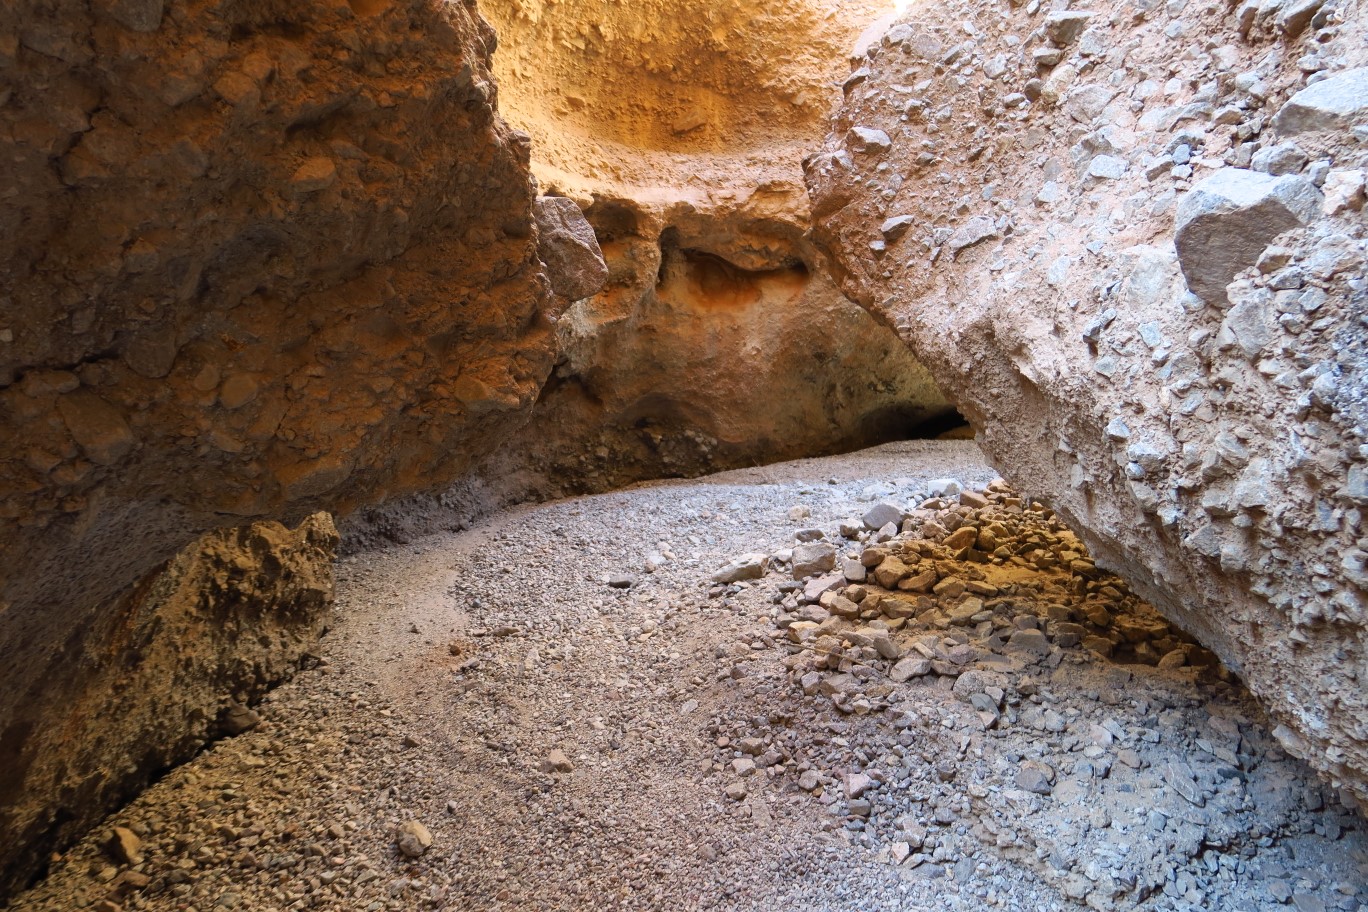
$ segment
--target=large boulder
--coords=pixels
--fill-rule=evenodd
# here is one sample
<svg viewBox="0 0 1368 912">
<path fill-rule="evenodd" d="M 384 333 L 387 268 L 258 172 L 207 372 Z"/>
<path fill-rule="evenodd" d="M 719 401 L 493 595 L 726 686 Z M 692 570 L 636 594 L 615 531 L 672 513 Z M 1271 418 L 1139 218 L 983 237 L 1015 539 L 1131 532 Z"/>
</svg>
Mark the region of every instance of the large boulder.
<svg viewBox="0 0 1368 912">
<path fill-rule="evenodd" d="M 1280 108 L 1273 121 L 1273 125 L 1281 134 L 1292 135 L 1309 131 L 1347 129 L 1356 125 L 1368 123 L 1368 68 L 1360 68 L 1334 74 L 1299 91 Z"/>
<path fill-rule="evenodd" d="M 1306 169 L 1279 177 L 1247 170 L 1254 156 L 1275 140 L 1262 134 L 1266 113 L 1292 97 L 1284 124 L 1345 124 L 1357 117 L 1346 101 L 1360 71 L 1332 72 L 1308 87 L 1292 53 L 1269 51 L 1263 30 L 1241 43 L 1232 20 L 1204 38 L 1216 50 L 1180 60 L 1170 54 L 1170 34 L 1195 35 L 1212 25 L 1172 6 L 1164 16 L 1137 19 L 1117 0 L 1094 3 L 1087 27 L 1066 47 L 1041 48 L 1030 8 L 1007 12 L 956 0 L 898 25 L 854 65 L 862 75 L 834 120 L 825 146 L 806 161 L 817 239 L 829 252 L 845 291 L 896 328 L 978 430 L 980 444 L 1007 480 L 1058 509 L 1099 559 L 1220 656 L 1266 705 L 1285 748 L 1320 770 L 1348 800 L 1368 807 L 1368 524 L 1368 292 L 1360 175 L 1367 152 L 1346 130 L 1308 130 L 1297 137 Z M 1329 10 L 1308 20 L 1304 37 L 1349 66 L 1362 66 L 1366 48 Z M 888 133 L 894 147 L 877 161 L 855 153 L 848 136 L 855 125 Z M 894 217 L 918 226 L 893 240 L 880 231 Z M 1094 164 L 1103 156 L 1127 164 L 1102 181 Z M 1085 91 L 1104 101 L 1082 108 L 1069 102 Z M 1338 112 L 1327 120 L 1296 112 L 1314 107 Z M 1158 69 L 1174 77 L 1161 92 Z"/>
<path fill-rule="evenodd" d="M 572 301 L 590 297 L 602 289 L 608 277 L 609 272 L 593 228 L 585 218 L 582 209 L 572 200 L 562 197 L 540 197 L 533 207 L 539 235 L 538 253 L 546 268 L 555 293 Z"/>
<path fill-rule="evenodd" d="M 1175 242 L 1180 264 L 1189 288 L 1205 302 L 1224 305 L 1227 285 L 1238 273 L 1254 265 L 1259 256 L 1279 233 L 1304 225 L 1320 214 L 1321 194 L 1307 178 L 1292 175 L 1274 176 L 1237 168 L 1223 168 L 1196 184 L 1184 197 L 1177 208 Z"/>
</svg>

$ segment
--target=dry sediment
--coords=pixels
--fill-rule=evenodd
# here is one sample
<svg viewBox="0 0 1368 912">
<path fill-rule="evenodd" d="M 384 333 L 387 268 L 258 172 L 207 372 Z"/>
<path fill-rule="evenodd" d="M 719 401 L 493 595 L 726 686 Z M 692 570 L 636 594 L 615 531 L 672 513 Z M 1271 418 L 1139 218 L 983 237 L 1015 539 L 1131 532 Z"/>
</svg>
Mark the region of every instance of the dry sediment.
<svg viewBox="0 0 1368 912">
<path fill-rule="evenodd" d="M 108 822 L 128 829 L 141 861 L 117 861 L 108 830 L 91 836 L 13 908 L 27 912 L 114 900 L 126 908 L 234 908 L 861 909 L 1201 909 L 1362 908 L 1368 845 L 1362 825 L 1302 763 L 1285 755 L 1247 691 L 1113 578 L 1089 568 L 1086 548 L 1047 515 L 996 484 L 971 445 L 918 443 L 518 509 L 466 534 L 436 536 L 341 564 L 337 626 L 322 642 L 323 665 L 270 694 L 259 726 L 180 768 Z M 873 566 L 874 583 L 793 576 L 799 547 L 826 543 L 850 573 Z M 928 672 L 903 678 L 898 658 L 879 652 L 880 629 L 914 660 L 930 650 Z M 760 578 L 717 584 L 712 575 L 747 554 L 759 554 Z M 927 595 L 911 591 L 923 564 L 940 578 Z M 890 507 L 910 529 L 879 542 Z M 865 589 L 855 617 L 830 594 Z M 1110 658 L 1082 644 L 1083 632 L 1119 646 Z M 805 623 L 826 624 L 831 643 L 803 633 Z M 804 694 L 808 673 L 827 684 Z M 953 477 L 966 493 L 944 493 Z"/>
</svg>

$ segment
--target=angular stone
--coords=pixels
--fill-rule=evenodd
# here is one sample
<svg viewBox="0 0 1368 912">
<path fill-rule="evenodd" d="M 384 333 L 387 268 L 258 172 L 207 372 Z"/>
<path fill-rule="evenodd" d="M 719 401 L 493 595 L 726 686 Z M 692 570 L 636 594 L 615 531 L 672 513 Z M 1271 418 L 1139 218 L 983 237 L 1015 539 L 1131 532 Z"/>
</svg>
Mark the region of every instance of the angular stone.
<svg viewBox="0 0 1368 912">
<path fill-rule="evenodd" d="M 1008 647 L 1038 656 L 1048 655 L 1051 649 L 1050 643 L 1042 631 L 1033 629 L 1015 631 L 1009 639 Z"/>
<path fill-rule="evenodd" d="M 1049 796 L 1052 792 L 1051 776 L 1042 764 L 1029 763 L 1023 765 L 1018 771 L 1016 778 L 1017 787 L 1026 791 L 1043 796 Z"/>
<path fill-rule="evenodd" d="M 844 559 L 841 563 L 841 571 L 848 581 L 854 583 L 861 583 L 865 581 L 867 577 L 868 571 L 860 561 L 852 559 Z"/>
<path fill-rule="evenodd" d="M 881 657 L 888 660 L 897 660 L 902 652 L 890 635 L 885 631 L 876 631 L 871 632 L 870 637 L 872 646 Z"/>
<path fill-rule="evenodd" d="M 881 562 L 874 570 L 874 577 L 876 582 L 885 589 L 895 589 L 901 580 L 909 574 L 909 570 L 900 559 L 890 557 Z"/>
<path fill-rule="evenodd" d="M 916 654 L 902 659 L 895 664 L 888 674 L 893 683 L 902 683 L 915 677 L 921 677 L 930 673 L 932 669 L 931 660 Z"/>
<path fill-rule="evenodd" d="M 842 776 L 844 789 L 848 798 L 853 799 L 858 799 L 876 787 L 875 781 L 865 773 L 852 773 Z"/>
<path fill-rule="evenodd" d="M 713 574 L 711 578 L 714 582 L 721 584 L 727 584 L 744 580 L 759 579 L 764 576 L 764 565 L 767 555 L 756 553 L 748 553 L 735 558 Z"/>
<path fill-rule="evenodd" d="M 1260 254 L 1278 234 L 1311 221 L 1319 214 L 1321 202 L 1319 191 L 1306 179 L 1293 176 L 1274 177 L 1245 169 L 1223 168 L 1195 186 L 1178 207 L 1175 242 L 1182 271 L 1192 292 L 1207 303 L 1225 305 L 1226 287 L 1238 272 L 1255 265 Z"/>
<path fill-rule="evenodd" d="M 221 720 L 221 725 L 225 733 L 230 736 L 236 736 L 244 733 L 256 727 L 261 721 L 261 715 L 245 705 L 234 702 L 225 711 Z"/>
<path fill-rule="evenodd" d="M 881 130 L 857 126 L 851 130 L 849 135 L 851 147 L 856 151 L 872 154 L 884 153 L 891 149 L 892 143 L 887 133 Z"/>
<path fill-rule="evenodd" d="M 1277 176 L 1298 173 L 1304 168 L 1308 160 L 1307 154 L 1293 143 L 1284 143 L 1265 147 L 1255 153 L 1251 161 L 1251 169 Z"/>
<path fill-rule="evenodd" d="M 950 478 L 943 478 L 930 481 L 928 485 L 928 496 L 933 498 L 942 497 L 953 497 L 962 493 L 963 487 L 958 480 Z"/>
<path fill-rule="evenodd" d="M 885 502 L 876 505 L 866 512 L 862 518 L 864 525 L 871 530 L 877 530 L 889 523 L 901 523 L 904 514 L 900 508 L 893 504 Z"/>
<path fill-rule="evenodd" d="M 823 593 L 842 587 L 846 582 L 842 574 L 838 573 L 831 573 L 809 579 L 804 585 L 804 598 L 808 601 L 817 601 Z"/>
<path fill-rule="evenodd" d="M 1278 112 L 1273 121 L 1274 128 L 1280 133 L 1288 136 L 1311 131 L 1346 129 L 1368 119 L 1368 68 L 1360 68 L 1342 72 L 1310 85 L 1296 93 Z"/>
<path fill-rule="evenodd" d="M 834 615 L 849 618 L 859 617 L 860 606 L 849 599 L 831 592 L 823 594 L 820 599 L 820 605 Z"/>
<path fill-rule="evenodd" d="M 950 550 L 956 552 L 969 547 L 976 543 L 978 536 L 978 528 L 971 526 L 962 526 L 945 539 L 943 543 Z"/>
<path fill-rule="evenodd" d="M 920 593 L 930 592 L 939 580 L 938 572 L 933 568 L 929 567 L 915 574 L 903 578 L 896 584 L 897 590 L 902 591 Z"/>
<path fill-rule="evenodd" d="M 117 862 L 126 865 L 137 865 L 143 863 L 142 840 L 128 828 L 117 826 L 112 828 L 109 838 L 105 842 L 104 847 L 109 856 Z"/>
<path fill-rule="evenodd" d="M 994 220 L 987 216 L 976 216 L 971 218 L 963 225 L 955 230 L 947 242 L 952 254 L 957 254 L 964 249 L 975 245 L 985 240 L 999 236 Z"/>
<path fill-rule="evenodd" d="M 988 506 L 989 502 L 987 498 L 980 493 L 966 490 L 959 493 L 959 501 L 961 505 L 970 507 L 976 509 L 980 509 Z"/>
<path fill-rule="evenodd" d="M 578 205 L 571 199 L 560 197 L 538 197 L 533 210 L 538 231 L 538 256 L 543 263 L 555 293 L 571 300 L 584 299 L 598 293 L 607 281 L 608 269 L 594 231 Z"/>
<path fill-rule="evenodd" d="M 833 545 L 827 542 L 802 543 L 793 549 L 792 572 L 794 579 L 804 579 L 811 576 L 833 570 L 835 565 L 837 551 Z"/>
<path fill-rule="evenodd" d="M 433 838 L 431 833 L 425 825 L 416 820 L 409 820 L 399 826 L 396 831 L 395 839 L 401 853 L 407 858 L 416 858 L 424 854 L 433 845 Z"/>
<path fill-rule="evenodd" d="M 910 215 L 904 215 L 888 218 L 881 224 L 880 231 L 886 241 L 892 242 L 900 239 L 916 221 L 915 217 Z"/>
<path fill-rule="evenodd" d="M 1044 28 L 1047 40 L 1056 47 L 1065 47 L 1074 42 L 1092 17 L 1092 13 L 1077 11 L 1057 10 L 1047 14 L 1044 24 Z"/>
</svg>

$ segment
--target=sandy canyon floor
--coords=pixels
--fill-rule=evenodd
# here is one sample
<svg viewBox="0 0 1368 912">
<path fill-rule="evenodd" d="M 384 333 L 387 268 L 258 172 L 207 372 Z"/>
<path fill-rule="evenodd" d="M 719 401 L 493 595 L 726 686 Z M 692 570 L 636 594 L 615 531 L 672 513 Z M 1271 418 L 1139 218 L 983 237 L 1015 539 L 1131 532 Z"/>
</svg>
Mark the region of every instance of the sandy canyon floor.
<svg viewBox="0 0 1368 912">
<path fill-rule="evenodd" d="M 824 596 L 779 561 L 803 538 L 830 542 L 859 564 L 864 544 L 844 536 L 877 504 L 922 505 L 932 480 L 951 478 L 973 492 L 995 478 L 971 442 L 900 443 L 841 457 L 789 463 L 510 510 L 468 532 L 444 534 L 351 557 L 340 564 L 337 618 L 310 665 L 259 707 L 262 723 L 178 768 L 54 864 L 48 878 L 12 903 L 13 910 L 147 910 L 1068 909 L 1368 909 L 1368 829 L 1300 764 L 1283 754 L 1244 688 L 1106 576 L 1073 580 L 1037 558 L 960 564 L 909 536 L 879 545 L 960 582 L 917 596 L 870 581 Z M 1072 540 L 1002 495 L 962 519 L 1058 551 Z M 711 577 L 728 562 L 752 552 L 770 556 L 764 578 L 719 585 Z M 1126 646 L 1110 659 L 1083 645 L 1104 620 Z"/>
</svg>

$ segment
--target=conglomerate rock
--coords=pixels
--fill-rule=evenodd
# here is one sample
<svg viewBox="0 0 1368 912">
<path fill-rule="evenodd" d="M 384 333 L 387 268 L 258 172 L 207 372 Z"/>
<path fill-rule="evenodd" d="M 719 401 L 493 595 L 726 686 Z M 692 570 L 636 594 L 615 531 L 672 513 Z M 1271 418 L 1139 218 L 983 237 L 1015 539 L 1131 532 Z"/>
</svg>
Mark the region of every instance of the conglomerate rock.
<svg viewBox="0 0 1368 912">
<path fill-rule="evenodd" d="M 332 563 L 339 537 L 328 514 L 319 512 L 292 530 L 270 521 L 206 533 L 85 626 L 69 630 L 60 647 L 58 672 L 32 683 L 26 691 L 6 695 L 14 703 L 3 749 L 4 776 L 0 776 L 0 832 L 6 848 L 0 869 L 0 889 L 9 890 L 44 863 L 48 852 L 59 849 L 213 738 L 244 732 L 259 720 L 250 706 L 267 688 L 291 676 L 317 640 L 333 603 Z"/>
<path fill-rule="evenodd" d="M 1097 3 L 1065 11 L 964 2 L 926 9 L 892 27 L 855 65 L 825 147 L 806 162 L 818 241 L 830 251 L 844 290 L 896 328 L 977 428 L 985 451 L 1010 482 L 1058 509 L 1098 558 L 1241 674 L 1279 722 L 1278 738 L 1363 806 L 1368 800 L 1368 543 L 1362 512 L 1368 501 L 1368 292 L 1363 208 L 1365 113 L 1361 3 L 1279 4 Z"/>
<path fill-rule="evenodd" d="M 109 788 L 66 784 L 50 751 L 91 758 L 101 742 L 100 721 L 46 738 L 51 719 L 32 714 L 56 694 L 80 708 L 119 679 L 72 661 L 114 647 L 112 626 L 134 585 L 204 531 L 270 516 L 295 521 L 320 508 L 341 512 L 399 491 L 441 486 L 468 469 L 533 402 L 554 361 L 550 286 L 538 258 L 527 140 L 498 121 L 488 61 L 496 39 L 470 3 L 364 2 L 22 0 L 0 8 L 0 150 L 6 163 L 0 215 L 0 609 L 0 781 L 15 794 L 0 802 L 5 887 L 30 873 L 43 851 L 151 771 L 137 758 L 132 778 L 112 764 Z M 139 749 L 167 764 L 200 734 L 168 717 Z M 117 713 L 138 713 L 168 699 L 164 677 L 121 692 Z M 181 635 L 220 647 L 225 667 L 252 644 L 194 629 L 187 619 Z"/>
</svg>

